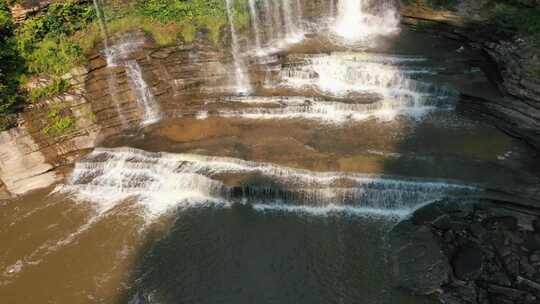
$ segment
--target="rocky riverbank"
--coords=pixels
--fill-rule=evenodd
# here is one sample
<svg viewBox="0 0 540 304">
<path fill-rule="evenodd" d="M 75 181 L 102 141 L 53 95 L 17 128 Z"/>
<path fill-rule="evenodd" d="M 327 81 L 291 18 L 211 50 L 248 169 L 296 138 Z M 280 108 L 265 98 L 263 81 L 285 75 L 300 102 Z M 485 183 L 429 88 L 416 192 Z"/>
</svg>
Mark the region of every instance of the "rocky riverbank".
<svg viewBox="0 0 540 304">
<path fill-rule="evenodd" d="M 393 251 L 394 271 L 398 285 L 418 294 L 436 294 L 443 303 L 453 304 L 472 303 L 524 303 L 531 304 L 540 302 L 540 209 L 523 207 L 496 201 L 448 201 L 439 202 L 420 209 L 408 220 L 397 225 L 391 233 L 390 241 Z"/>
<path fill-rule="evenodd" d="M 414 293 L 435 295 L 444 303 L 452 304 L 473 303 L 540 303 L 540 211 L 533 202 L 527 207 L 501 201 L 473 200 L 469 201 L 442 201 L 418 210 L 410 219 L 397 225 L 391 235 L 394 269 L 398 285 Z M 438 10 L 412 5 L 402 7 L 403 23 L 414 29 L 431 32 L 461 42 L 465 45 L 481 50 L 493 63 L 483 68 L 484 72 L 496 84 L 503 96 L 486 99 L 475 96 L 462 95 L 461 110 L 489 121 L 512 136 L 522 139 L 536 149 L 540 148 L 540 79 L 532 73 L 540 68 L 540 60 L 537 42 L 534 38 L 520 35 L 511 37 L 497 35 L 480 16 L 480 9 L 487 1 L 458 1 L 452 11 Z M 539 4 L 529 0 L 526 4 L 533 6 Z M 539 195 L 531 194 L 531 199 Z"/>
<path fill-rule="evenodd" d="M 20 195 L 35 189 L 46 187 L 63 178 L 64 174 L 62 167 L 71 164 L 82 155 L 106 139 L 124 132 L 137 129 L 141 124 L 144 114 L 137 96 L 136 88 L 128 77 L 125 66 L 108 67 L 104 57 L 98 53 L 90 56 L 88 66 L 74 70 L 64 77 L 70 84 L 70 90 L 54 98 L 43 100 L 29 107 L 20 116 L 17 127 L 0 133 L 0 180 L 5 186 L 0 188 L 0 193 L 16 195 Z M 221 62 L 227 62 L 225 53 L 216 50 L 214 46 L 201 42 L 188 45 L 181 45 L 164 48 L 159 48 L 142 33 L 130 33 L 130 39 L 139 39 L 143 45 L 140 51 L 128 54 L 123 60 L 136 60 L 141 66 L 141 73 L 154 97 L 160 105 L 164 118 L 182 113 L 189 113 L 190 101 L 189 96 L 200 92 L 219 83 L 225 86 L 230 84 L 230 70 Z M 119 41 L 126 37 L 118 36 Z"/>
<path fill-rule="evenodd" d="M 482 50 L 490 59 L 494 65 L 485 67 L 484 71 L 499 88 L 503 94 L 503 98 L 482 99 L 463 97 L 464 109 L 471 112 L 475 115 L 480 115 L 486 118 L 506 132 L 525 141 L 538 150 L 540 146 L 540 77 L 536 71 L 540 71 L 540 59 L 538 39 L 529 35 L 519 34 L 511 35 L 498 33 L 491 22 L 481 15 L 483 8 L 488 1 L 475 1 L 464 0 L 457 1 L 452 10 L 436 10 L 420 5 L 406 5 L 401 8 L 403 23 L 412 28 L 419 30 L 430 31 L 448 38 L 461 41 L 471 47 Z M 539 5 L 533 1 L 522 1 L 522 3 L 533 7 Z"/>
<path fill-rule="evenodd" d="M 64 175 L 57 168 L 72 163 L 83 152 L 96 146 L 101 140 L 139 126 L 143 116 L 137 97 L 123 66 L 108 68 L 103 54 L 95 53 L 89 56 L 89 64 L 65 76 L 71 85 L 71 90 L 61 95 L 32 105 L 20 116 L 17 128 L 0 133 L 0 180 L 5 185 L 2 191 L 17 195 L 52 184 Z M 479 6 L 469 1 L 460 1 L 460 6 L 454 11 L 436 11 L 413 5 L 403 6 L 401 11 L 404 25 L 414 29 L 431 31 L 451 39 L 457 40 L 481 50 L 492 59 L 493 64 L 485 67 L 485 71 L 503 92 L 503 96 L 488 99 L 475 96 L 463 96 L 461 109 L 475 116 L 482 116 L 513 136 L 521 138 L 536 148 L 540 148 L 540 84 L 538 78 L 530 76 L 530 71 L 540 66 L 537 50 L 533 42 L 523 37 L 507 40 L 487 35 L 484 27 L 472 28 L 465 26 L 463 20 L 474 17 Z M 159 48 L 145 34 L 135 33 L 141 41 L 141 50 L 128 55 L 124 60 L 136 60 L 141 66 L 142 75 L 166 117 L 173 117 L 179 113 L 186 115 L 195 114 L 190 96 L 209 86 L 217 90 L 232 85 L 231 69 L 224 62 L 231 62 L 230 55 L 205 42 Z M 320 14 L 316 8 L 325 6 L 318 2 L 314 2 L 304 8 L 308 16 Z M 113 44 L 122 37 L 112 37 Z"/>
</svg>

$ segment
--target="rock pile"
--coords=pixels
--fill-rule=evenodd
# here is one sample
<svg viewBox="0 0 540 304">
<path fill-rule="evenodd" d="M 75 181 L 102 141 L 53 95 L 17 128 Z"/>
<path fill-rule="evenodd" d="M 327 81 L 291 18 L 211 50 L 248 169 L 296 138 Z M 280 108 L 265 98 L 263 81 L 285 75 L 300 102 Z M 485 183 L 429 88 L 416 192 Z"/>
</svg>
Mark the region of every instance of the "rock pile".
<svg viewBox="0 0 540 304">
<path fill-rule="evenodd" d="M 422 208 L 415 213 L 411 219 L 397 225 L 392 232 L 391 241 L 396 279 L 399 285 L 418 294 L 438 294 L 441 302 L 450 304 L 473 303 L 483 304 L 492 303 L 522 303 L 527 304 L 540 303 L 540 210 L 528 209 L 491 201 L 474 201 L 466 202 L 444 201 Z"/>
</svg>

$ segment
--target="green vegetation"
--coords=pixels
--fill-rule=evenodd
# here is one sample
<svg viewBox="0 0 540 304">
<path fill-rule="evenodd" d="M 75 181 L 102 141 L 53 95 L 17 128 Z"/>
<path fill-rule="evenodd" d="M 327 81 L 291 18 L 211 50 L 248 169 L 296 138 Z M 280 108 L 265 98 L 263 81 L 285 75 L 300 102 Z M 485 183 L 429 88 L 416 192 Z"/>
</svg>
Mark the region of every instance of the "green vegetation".
<svg viewBox="0 0 540 304">
<path fill-rule="evenodd" d="M 498 27 L 496 27 L 501 33 L 512 34 L 518 32 L 527 35 L 540 35 L 540 11 L 535 9 L 517 6 L 504 3 L 499 3 L 494 6 L 491 21 Z"/>
<path fill-rule="evenodd" d="M 0 0 L 0 79 L 0 131 L 15 125 L 17 112 L 24 108 L 24 102 L 35 102 L 55 96 L 69 89 L 69 82 L 61 78 L 74 67 L 85 63 L 86 55 L 93 50 L 103 38 L 99 21 L 92 0 L 77 0 L 55 1 L 42 10 L 31 14 L 20 24 L 13 24 L 9 6 L 20 1 L 14 0 Z M 192 42 L 200 32 L 216 44 L 220 42 L 228 21 L 226 13 L 224 0 L 136 0 L 127 2 L 119 0 L 106 0 L 107 6 L 104 10 L 108 34 L 113 34 L 139 29 L 149 34 L 160 45 L 170 45 L 181 41 Z M 54 109 L 47 115 L 52 122 L 44 132 L 48 134 L 56 134 L 70 128 L 73 123 L 73 117 L 60 115 L 61 111 Z M 246 0 L 235 0 L 236 12 L 234 20 L 240 30 L 249 23 L 249 16 L 246 8 Z M 49 85 L 28 90 L 26 84 L 37 76 L 50 80 Z"/>
<path fill-rule="evenodd" d="M 17 29 L 17 38 L 18 48 L 27 63 L 29 73 L 44 73 L 55 76 L 60 76 L 68 71 L 77 64 L 83 62 L 84 58 L 81 47 L 70 37 L 75 33 L 86 28 L 91 23 L 94 16 L 94 11 L 91 6 L 87 5 L 85 1 L 77 0 L 70 0 L 66 1 L 51 3 L 44 14 L 39 14 L 28 19 Z"/>
<path fill-rule="evenodd" d="M 16 120 L 14 116 L 16 112 L 23 108 L 24 102 L 37 102 L 69 90 L 69 84 L 61 77 L 74 67 L 85 62 L 86 54 L 94 50 L 103 37 L 100 24 L 92 2 L 88 0 L 77 0 L 55 1 L 45 9 L 31 14 L 20 24 L 14 24 L 8 6 L 18 2 L 17 0 L 0 0 L 0 82 L 0 130 L 12 126 Z M 227 33 L 227 18 L 224 0 L 135 0 L 131 1 L 115 0 L 106 0 L 107 5 L 100 14 L 105 15 L 107 32 L 111 35 L 138 29 L 142 30 L 148 34 L 160 45 L 170 45 L 182 41 L 191 42 L 201 34 L 217 44 L 222 40 L 222 33 Z M 540 34 L 540 12 L 534 9 L 520 6 L 517 1 L 492 0 L 487 2 L 482 10 L 498 32 L 510 35 L 518 33 L 530 36 Z M 403 0 L 404 3 L 418 5 L 435 9 L 454 9 L 459 0 Z M 234 22 L 240 30 L 246 27 L 249 22 L 246 0 L 234 0 L 235 10 Z M 35 76 L 44 76 L 51 81 L 50 85 L 28 91 L 24 89 L 26 83 Z M 539 72 L 535 71 L 530 74 L 538 77 Z M 66 119 L 59 127 L 67 125 Z"/>
<path fill-rule="evenodd" d="M 17 25 L 13 23 L 8 4 L 12 4 L 16 1 L 0 0 L 0 131 L 13 126 L 16 120 L 16 112 L 20 110 L 25 101 L 34 102 L 42 98 L 53 96 L 66 90 L 68 86 L 67 81 L 61 80 L 62 76 L 75 66 L 84 62 L 83 50 L 74 38 L 74 34 L 83 30 L 94 20 L 94 12 L 86 1 L 78 0 L 61 1 L 50 4 L 45 11 L 28 17 L 25 21 Z M 37 88 L 28 92 L 22 88 L 26 82 L 35 75 L 43 75 L 52 80 L 51 85 L 43 88 Z"/>
<path fill-rule="evenodd" d="M 0 130 L 12 126 L 16 119 L 13 117 L 14 107 L 20 99 L 18 89 L 24 68 L 20 57 L 18 53 L 14 31 L 15 27 L 12 21 L 11 14 L 8 8 L 4 3 L 0 2 L 0 90 L 0 113 L 2 113 L 0 119 Z"/>
<path fill-rule="evenodd" d="M 540 67 L 535 67 L 537 68 L 530 68 L 528 71 L 529 76 L 531 76 L 531 77 L 540 79 Z"/>
<path fill-rule="evenodd" d="M 70 84 L 67 80 L 59 78 L 55 78 L 51 84 L 46 86 L 33 89 L 30 93 L 29 97 L 30 101 L 34 103 L 42 99 L 56 96 L 68 90 L 70 86 Z"/>
<path fill-rule="evenodd" d="M 109 34 L 127 32 L 137 29 L 142 30 L 151 36 L 158 45 L 171 45 L 179 41 L 192 42 L 196 37 L 198 33 L 204 34 L 208 40 L 216 44 L 220 43 L 223 31 L 228 22 L 224 0 L 135 0 L 129 6 L 112 4 L 104 10 L 107 19 L 106 26 Z M 81 36 L 79 43 L 85 52 L 92 50 L 102 38 L 100 26 L 96 20 Z M 239 29 L 245 28 L 249 22 L 249 16 L 246 6 L 246 0 L 235 0 L 236 5 L 234 20 Z"/>
<path fill-rule="evenodd" d="M 67 130 L 71 129 L 75 124 L 75 119 L 70 110 L 66 106 L 61 104 L 56 105 L 52 106 L 47 114 L 47 118 L 50 123 L 42 131 L 44 135 L 60 135 L 64 134 Z"/>
</svg>

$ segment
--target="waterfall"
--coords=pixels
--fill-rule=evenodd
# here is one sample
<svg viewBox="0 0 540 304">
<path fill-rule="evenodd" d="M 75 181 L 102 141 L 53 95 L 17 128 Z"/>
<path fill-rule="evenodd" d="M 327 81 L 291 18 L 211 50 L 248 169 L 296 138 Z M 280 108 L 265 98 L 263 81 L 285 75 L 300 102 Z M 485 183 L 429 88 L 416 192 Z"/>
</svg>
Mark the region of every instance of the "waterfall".
<svg viewBox="0 0 540 304">
<path fill-rule="evenodd" d="M 160 113 L 159 106 L 156 101 L 151 91 L 143 77 L 142 72 L 140 66 L 136 60 L 130 60 L 125 65 L 127 74 L 130 79 L 139 101 L 143 107 L 144 111 L 143 124 L 149 124 L 160 120 Z"/>
<path fill-rule="evenodd" d="M 277 40 L 278 40 L 282 39 L 282 35 L 281 28 L 282 28 L 281 13 L 280 1 L 279 0 L 275 0 L 273 1 L 272 10 L 272 15 L 273 19 L 275 36 L 273 37 Z"/>
<path fill-rule="evenodd" d="M 265 29 L 267 40 L 270 40 L 275 35 L 275 31 L 272 12 L 272 7 L 270 3 L 270 0 L 263 0 L 264 9 L 265 15 L 264 13 L 265 19 Z"/>
<path fill-rule="evenodd" d="M 255 0 L 249 0 L 249 7 L 252 23 L 252 27 L 254 32 L 255 42 L 255 46 L 259 51 L 261 48 L 261 40 L 260 35 L 259 22 L 258 13 Z"/>
<path fill-rule="evenodd" d="M 98 20 L 98 22 L 100 29 L 103 41 L 104 47 L 104 51 L 105 53 L 108 66 L 112 66 L 112 58 L 110 53 L 109 42 L 108 32 L 107 30 L 105 17 L 103 12 L 102 9 L 101 1 L 99 0 L 93 0 L 93 2 Z"/>
<path fill-rule="evenodd" d="M 102 4 L 100 0 L 93 0 L 94 7 L 96 12 L 101 33 L 104 47 L 104 52 L 108 68 L 109 67 L 114 66 L 114 62 L 113 55 L 111 51 L 105 17 L 102 8 Z M 127 125 L 126 119 L 121 108 L 120 103 L 118 96 L 117 82 L 117 78 L 115 73 L 111 73 L 107 78 L 107 84 L 112 101 L 116 108 L 118 115 L 123 127 L 126 127 Z"/>
<path fill-rule="evenodd" d="M 368 39 L 381 35 L 388 35 L 397 31 L 399 26 L 399 19 L 396 7 L 388 3 L 387 0 L 340 0 L 338 3 L 338 9 L 336 21 L 333 29 L 336 34 L 349 41 L 356 41 Z"/>
<path fill-rule="evenodd" d="M 340 98 L 367 94 L 378 97 L 378 101 L 365 105 L 339 105 L 313 103 L 308 106 L 312 115 L 326 111 L 329 115 L 328 120 L 334 115 L 341 116 L 350 113 L 352 118 L 375 117 L 386 120 L 391 120 L 397 115 L 406 114 L 412 117 L 419 118 L 430 111 L 437 109 L 454 109 L 457 93 L 444 87 L 440 87 L 421 79 L 438 73 L 437 69 L 430 66 L 425 57 L 403 56 L 367 53 L 335 53 L 330 55 L 307 56 L 304 61 L 288 65 L 280 73 L 281 82 L 276 85 L 302 90 L 312 90 L 321 91 L 328 95 Z"/>
<path fill-rule="evenodd" d="M 336 172 L 315 172 L 284 167 L 268 163 L 251 162 L 232 158 L 212 157 L 188 154 L 152 153 L 130 148 L 105 149 L 99 148 L 77 163 L 70 178 L 60 191 L 73 193 L 77 199 L 95 203 L 100 213 L 109 210 L 123 201 L 133 198 L 145 207 L 150 215 L 159 215 L 171 209 L 180 207 L 213 204 L 229 205 L 233 203 L 251 204 L 257 210 L 279 210 L 323 215 L 334 212 L 343 212 L 362 215 L 376 215 L 388 217 L 405 217 L 419 206 L 447 196 L 472 194 L 477 192 L 476 188 L 444 181 L 432 181 L 420 179 L 392 178 L 384 176 Z M 237 185 L 226 186 L 223 180 L 229 176 L 240 179 Z"/>
<path fill-rule="evenodd" d="M 294 21 L 293 22 L 292 10 L 292 6 L 290 0 L 282 0 L 282 5 L 284 20 L 284 26 L 285 36 L 289 39 L 290 39 L 294 37 L 298 34 L 298 30 Z"/>
<path fill-rule="evenodd" d="M 301 2 L 301 0 L 296 0 L 296 7 L 295 5 L 296 11 L 296 17 L 298 21 L 297 27 L 298 26 L 301 30 L 302 25 L 301 24 L 303 16 L 303 8 Z"/>
<path fill-rule="evenodd" d="M 237 92 L 241 94 L 248 94 L 251 90 L 250 83 L 244 65 L 243 61 L 240 57 L 240 49 L 239 42 L 234 21 L 234 17 L 232 3 L 233 0 L 226 0 L 226 9 L 228 17 L 232 41 L 232 52 L 235 69 L 236 87 Z"/>
</svg>

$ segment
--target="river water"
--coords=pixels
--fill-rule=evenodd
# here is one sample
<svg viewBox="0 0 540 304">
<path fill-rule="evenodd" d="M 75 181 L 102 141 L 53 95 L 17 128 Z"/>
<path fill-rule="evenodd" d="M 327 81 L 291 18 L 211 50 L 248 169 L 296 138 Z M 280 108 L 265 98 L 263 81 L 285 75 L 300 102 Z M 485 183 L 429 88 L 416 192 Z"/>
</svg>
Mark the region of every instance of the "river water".
<svg viewBox="0 0 540 304">
<path fill-rule="evenodd" d="M 433 303 L 434 299 L 410 296 L 393 285 L 386 239 L 389 230 L 418 207 L 447 196 L 460 197 L 483 195 L 486 189 L 516 189 L 526 186 L 536 165 L 527 148 L 483 121 L 462 114 L 459 93 L 497 98 L 497 90 L 481 71 L 485 64 L 480 55 L 456 42 L 399 28 L 390 10 L 358 7 L 356 1 L 330 2 L 329 11 L 345 14 L 320 21 L 324 25 L 298 39 L 288 39 L 314 26 L 290 22 L 295 29 L 267 34 L 259 24 L 254 51 L 235 56 L 232 66 L 239 80 L 228 93 L 190 96 L 199 110 L 173 115 L 161 115 L 146 83 L 136 62 L 129 62 L 142 105 L 149 108 L 140 130 L 109 139 L 74 166 L 68 178 L 59 185 L 0 203 L 0 298 L 2 303 L 317 303 Z M 287 24 L 287 14 L 273 11 L 267 16 L 258 16 L 257 9 L 280 7 L 280 1 L 250 3 L 252 19 L 264 22 L 282 18 Z M 283 43 L 269 47 L 263 38 L 281 36 Z M 293 11 L 300 8 L 300 1 L 282 1 Z M 360 9 L 360 21 L 347 13 Z"/>
</svg>

